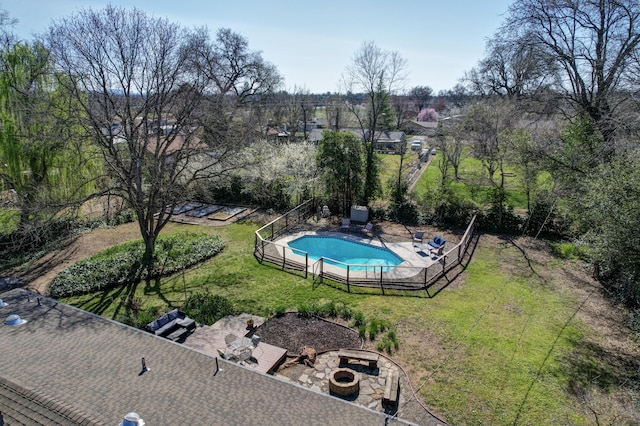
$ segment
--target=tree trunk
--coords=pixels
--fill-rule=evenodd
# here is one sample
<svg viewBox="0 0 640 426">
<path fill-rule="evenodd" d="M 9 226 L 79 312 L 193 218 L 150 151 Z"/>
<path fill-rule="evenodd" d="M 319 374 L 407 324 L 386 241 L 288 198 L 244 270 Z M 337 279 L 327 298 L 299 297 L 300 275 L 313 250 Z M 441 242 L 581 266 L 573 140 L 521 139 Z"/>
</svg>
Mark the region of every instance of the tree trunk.
<svg viewBox="0 0 640 426">
<path fill-rule="evenodd" d="M 143 238 L 145 245 L 145 250 L 142 261 L 143 263 L 143 270 L 146 270 L 146 280 L 149 281 L 153 278 L 154 265 L 155 261 L 155 245 L 157 237 L 153 232 L 143 231 Z"/>
</svg>

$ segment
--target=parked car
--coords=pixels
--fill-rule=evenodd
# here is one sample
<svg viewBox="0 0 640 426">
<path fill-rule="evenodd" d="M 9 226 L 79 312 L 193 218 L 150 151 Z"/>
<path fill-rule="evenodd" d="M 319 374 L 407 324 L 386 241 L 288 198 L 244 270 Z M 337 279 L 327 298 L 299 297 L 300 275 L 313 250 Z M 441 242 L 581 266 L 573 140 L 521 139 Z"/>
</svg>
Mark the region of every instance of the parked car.
<svg viewBox="0 0 640 426">
<path fill-rule="evenodd" d="M 411 144 L 411 150 L 414 151 L 420 151 L 422 148 L 422 141 L 418 140 L 414 140 Z"/>
</svg>

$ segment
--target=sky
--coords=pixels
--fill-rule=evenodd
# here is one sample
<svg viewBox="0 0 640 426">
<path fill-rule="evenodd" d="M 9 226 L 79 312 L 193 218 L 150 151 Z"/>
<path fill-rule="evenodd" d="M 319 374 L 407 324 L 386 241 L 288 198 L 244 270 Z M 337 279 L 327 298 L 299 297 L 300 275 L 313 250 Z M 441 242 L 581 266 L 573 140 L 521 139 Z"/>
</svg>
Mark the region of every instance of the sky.
<svg viewBox="0 0 640 426">
<path fill-rule="evenodd" d="M 494 35 L 503 21 L 508 8 L 514 0 L 453 0 L 449 1 L 419 0 L 322 0 L 314 2 L 303 0 L 90 0 L 0 0 L 0 9 L 6 10 L 10 17 L 19 20 L 12 30 L 22 40 L 33 40 L 35 35 L 42 33 L 55 21 L 87 8 L 100 9 L 109 3 L 127 8 L 136 7 L 151 16 L 164 18 L 188 28 L 205 27 L 214 35 L 218 28 L 230 28 L 247 38 L 251 50 L 261 51 L 263 58 L 276 66 L 283 77 L 285 90 L 305 89 L 312 93 L 338 92 L 338 82 L 363 42 L 373 42 L 383 50 L 396 51 L 407 61 L 408 75 L 403 87 L 430 86 L 435 93 L 452 88 L 458 83 L 460 78 L 483 58 L 487 39 Z"/>
</svg>

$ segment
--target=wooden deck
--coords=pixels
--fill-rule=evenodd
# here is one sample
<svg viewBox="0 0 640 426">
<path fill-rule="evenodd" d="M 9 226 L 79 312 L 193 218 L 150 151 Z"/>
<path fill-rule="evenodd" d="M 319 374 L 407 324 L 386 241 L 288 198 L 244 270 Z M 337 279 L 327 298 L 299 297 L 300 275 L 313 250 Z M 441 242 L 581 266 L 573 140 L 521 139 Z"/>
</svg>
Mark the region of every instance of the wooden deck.
<svg viewBox="0 0 640 426">
<path fill-rule="evenodd" d="M 181 342 L 184 345 L 218 357 L 218 349 L 224 350 L 227 345 L 225 338 L 231 334 L 241 337 L 252 333 L 246 329 L 246 320 L 249 316 L 247 313 L 242 315 L 233 317 L 225 317 L 211 326 L 199 326 Z M 264 373 L 272 373 L 286 356 L 286 349 L 281 348 L 262 342 L 261 341 L 252 352 L 252 356 L 249 360 L 240 362 L 240 364 Z M 256 327 L 263 323 L 262 319 L 253 316 Z"/>
</svg>

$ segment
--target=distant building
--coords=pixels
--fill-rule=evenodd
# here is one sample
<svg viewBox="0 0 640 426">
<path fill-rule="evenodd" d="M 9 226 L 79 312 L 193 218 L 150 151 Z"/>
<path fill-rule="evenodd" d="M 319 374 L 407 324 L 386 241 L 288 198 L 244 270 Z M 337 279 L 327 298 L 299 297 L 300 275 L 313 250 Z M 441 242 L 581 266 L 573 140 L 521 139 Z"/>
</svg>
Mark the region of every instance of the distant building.
<svg viewBox="0 0 640 426">
<path fill-rule="evenodd" d="M 438 125 L 438 122 L 426 121 L 420 121 L 413 120 L 406 122 L 403 126 L 403 130 L 409 134 L 414 135 L 428 136 L 432 137 L 435 136 Z"/>
</svg>

